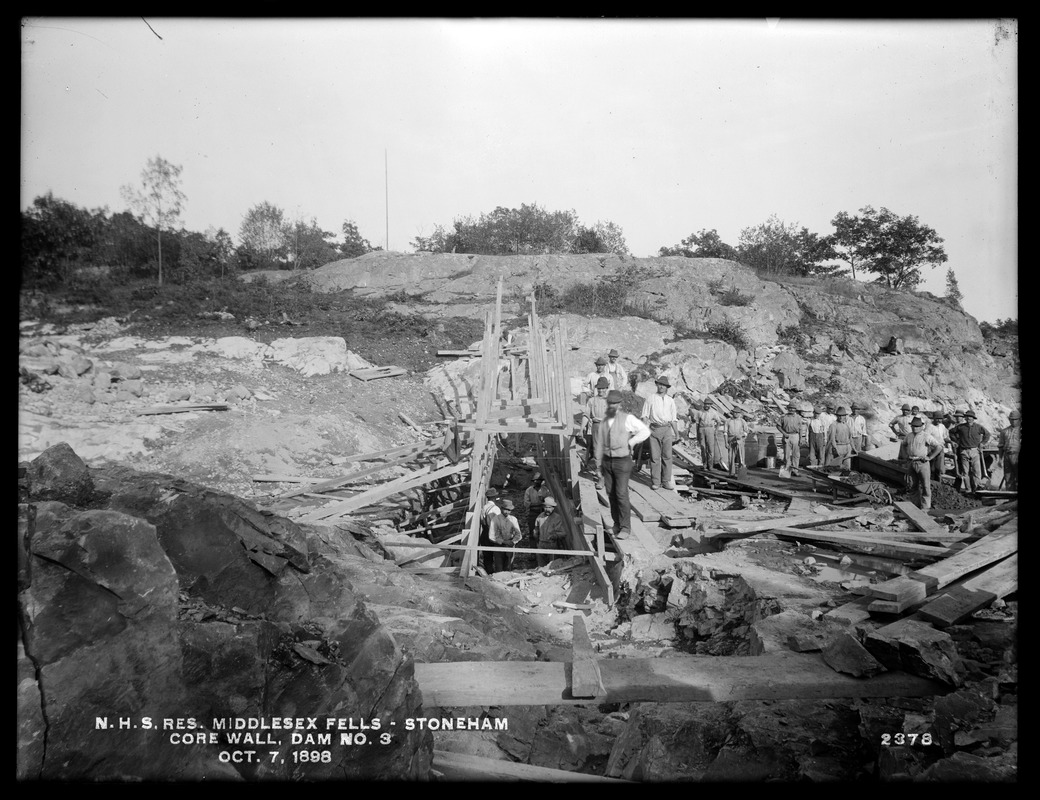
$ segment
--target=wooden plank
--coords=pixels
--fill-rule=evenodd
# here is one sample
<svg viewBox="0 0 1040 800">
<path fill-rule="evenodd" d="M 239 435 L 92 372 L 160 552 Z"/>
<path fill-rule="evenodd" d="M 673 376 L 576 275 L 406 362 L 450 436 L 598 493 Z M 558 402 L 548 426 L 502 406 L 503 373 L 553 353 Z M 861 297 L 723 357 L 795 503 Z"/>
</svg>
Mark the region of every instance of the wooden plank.
<svg viewBox="0 0 1040 800">
<path fill-rule="evenodd" d="M 742 535 L 771 530 L 778 528 L 794 528 L 809 527 L 826 523 L 852 519 L 862 515 L 862 511 L 836 511 L 825 514 L 810 514 L 802 516 L 749 522 L 722 524 L 719 530 L 704 532 L 704 538 L 722 538 L 735 535 Z"/>
<path fill-rule="evenodd" d="M 410 427 L 421 434 L 426 435 L 428 433 L 403 412 L 399 412 L 398 417 Z"/>
<path fill-rule="evenodd" d="M 924 511 L 908 501 L 897 501 L 892 504 L 901 511 L 920 531 L 927 532 L 942 530 L 944 532 L 947 530 L 937 522 Z"/>
<path fill-rule="evenodd" d="M 231 407 L 227 404 L 193 404 L 191 405 L 176 405 L 154 406 L 146 408 L 137 412 L 136 416 L 169 414 L 180 413 L 195 411 L 226 411 Z"/>
<path fill-rule="evenodd" d="M 250 478 L 254 482 L 300 483 L 311 483 L 314 479 L 311 477 L 304 477 L 287 475 L 271 474 L 266 475 L 255 475 Z"/>
<path fill-rule="evenodd" d="M 500 552 L 578 557 L 589 557 L 593 558 L 597 555 L 590 550 L 584 549 L 579 550 L 508 547 L 500 546 L 486 546 L 478 544 L 475 550 L 479 552 Z M 469 549 L 469 544 L 462 545 L 433 543 L 418 539 L 416 544 L 399 542 L 387 543 L 391 547 L 396 546 L 404 548 L 422 548 L 444 550 L 463 551 Z M 616 554 L 606 553 L 606 560 L 617 560 Z"/>
<path fill-rule="evenodd" d="M 598 703 L 665 702 L 718 702 L 743 700 L 816 699 L 863 697 L 915 697 L 945 694 L 949 688 L 937 682 L 899 672 L 888 672 L 869 678 L 854 678 L 829 668 L 819 654 L 783 652 L 752 657 L 728 656 L 681 656 L 666 658 L 646 658 L 602 659 L 598 662 L 606 694 Z M 415 675 L 426 707 L 560 705 L 588 704 L 588 699 L 575 697 L 571 690 L 571 671 L 569 662 L 518 661 L 415 663 Z"/>
<path fill-rule="evenodd" d="M 287 499 L 306 492 L 319 493 L 339 488 L 358 479 L 370 476 L 395 467 L 415 461 L 418 455 L 414 453 L 394 460 L 392 463 L 384 463 L 352 473 L 305 486 L 276 496 L 276 499 Z"/>
<path fill-rule="evenodd" d="M 957 587 L 941 592 L 918 610 L 922 618 L 940 627 L 956 624 L 971 616 L 974 612 L 987 607 L 996 599 L 1001 598 L 1018 590 L 1018 554 L 1014 554 Z"/>
<path fill-rule="evenodd" d="M 396 366 L 385 366 L 355 370 L 348 373 L 353 377 L 366 382 L 371 380 L 398 376 L 407 374 L 407 370 Z"/>
<path fill-rule="evenodd" d="M 556 423 L 536 423 L 532 421 L 530 424 L 521 424 L 501 425 L 493 423 L 459 422 L 459 428 L 469 430 L 479 430 L 489 433 L 532 433 L 559 434 L 571 429 Z"/>
<path fill-rule="evenodd" d="M 605 688 L 592 644 L 586 628 L 585 619 L 581 613 L 573 616 L 572 632 L 571 693 L 573 697 L 597 698 L 606 694 Z"/>
<path fill-rule="evenodd" d="M 769 531 L 778 537 L 802 541 L 830 543 L 859 549 L 868 548 L 870 553 L 904 559 L 927 558 L 934 560 L 953 554 L 948 548 L 943 547 L 899 542 L 861 534 L 830 531 L 820 531 L 783 527 Z"/>
<path fill-rule="evenodd" d="M 515 762 L 504 759 L 497 759 L 434 749 L 431 771 L 440 774 L 438 779 L 455 782 L 477 781 L 481 782 L 504 781 L 515 782 L 568 783 L 622 784 L 633 783 L 628 781 Z"/>
<path fill-rule="evenodd" d="M 430 472 L 430 467 L 425 467 L 413 473 L 394 480 L 342 502 L 316 510 L 299 521 L 303 522 L 312 522 L 360 509 L 386 497 L 421 486 L 449 475 L 464 471 L 468 467 L 463 462 Z"/>
<path fill-rule="evenodd" d="M 908 574 L 871 587 L 871 593 L 878 601 L 898 603 L 905 607 L 924 598 L 959 578 L 999 560 L 1017 551 L 1017 519 L 984 537 L 980 541 L 950 557 Z M 878 605 L 875 610 L 889 612 L 889 607 Z"/>
</svg>

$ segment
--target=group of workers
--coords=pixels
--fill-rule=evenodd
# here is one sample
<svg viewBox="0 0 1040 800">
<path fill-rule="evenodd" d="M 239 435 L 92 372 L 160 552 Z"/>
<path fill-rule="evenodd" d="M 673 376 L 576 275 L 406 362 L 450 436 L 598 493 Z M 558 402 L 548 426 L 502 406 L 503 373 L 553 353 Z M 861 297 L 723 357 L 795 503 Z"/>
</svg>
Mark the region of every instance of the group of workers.
<svg viewBox="0 0 1040 800">
<path fill-rule="evenodd" d="M 672 446 L 679 438 L 679 416 L 667 374 L 655 379 L 656 392 L 643 400 L 640 415 L 622 410 L 623 389 L 629 387 L 629 377 L 619 362 L 617 349 L 596 360 L 596 370 L 587 375 L 580 394 L 585 425 L 586 464 L 608 496 L 615 538 L 631 536 L 630 477 L 641 460 L 640 451 L 649 446 L 651 489 L 675 489 L 672 472 Z M 981 449 L 992 439 L 989 432 L 977 422 L 974 410 L 944 415 L 941 411 L 926 413 L 905 403 L 889 427 L 900 441 L 899 458 L 908 462 L 922 509 L 931 506 L 931 482 L 940 478 L 947 447 L 954 451 L 958 488 L 968 492 L 981 488 L 986 468 Z M 826 402 L 807 410 L 792 404 L 779 422 L 785 465 L 791 470 L 799 465 L 803 443 L 807 448 L 810 467 L 837 464 L 849 470 L 852 456 L 871 449 L 864 406 L 852 402 L 851 412 L 844 406 Z M 745 466 L 744 443 L 751 430 L 746 413 L 725 410 L 709 397 L 702 404 L 692 403 L 688 418 L 688 435 L 699 443 L 703 465 L 736 473 Z M 525 493 L 528 534 L 541 550 L 568 550 L 563 515 L 543 478 L 538 474 Z M 507 547 L 515 546 L 523 537 L 508 499 L 498 501 L 494 489 L 489 489 L 482 515 L 482 543 Z M 1021 440 L 1019 411 L 1011 411 L 1009 426 L 1000 432 L 998 453 L 1008 490 L 1017 490 L 1017 471 Z M 489 572 L 508 568 L 509 553 L 484 553 L 484 566 Z M 539 567 L 548 564 L 554 554 L 536 555 Z"/>
</svg>

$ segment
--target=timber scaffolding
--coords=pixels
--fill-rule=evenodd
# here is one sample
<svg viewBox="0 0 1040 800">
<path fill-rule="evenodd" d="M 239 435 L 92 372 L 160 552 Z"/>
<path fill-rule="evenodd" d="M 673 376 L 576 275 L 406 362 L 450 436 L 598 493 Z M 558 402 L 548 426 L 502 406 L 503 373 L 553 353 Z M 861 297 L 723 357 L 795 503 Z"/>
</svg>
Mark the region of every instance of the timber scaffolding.
<svg viewBox="0 0 1040 800">
<path fill-rule="evenodd" d="M 480 353 L 481 369 L 473 416 L 458 422 L 458 428 L 472 432 L 473 445 L 470 457 L 470 520 L 466 549 L 459 569 L 462 577 L 470 576 L 478 552 L 493 551 L 527 552 L 513 548 L 498 548 L 483 546 L 479 544 L 481 516 L 501 434 L 536 434 L 536 463 L 562 514 L 571 549 L 548 551 L 555 556 L 587 557 L 610 606 L 614 601 L 614 587 L 604 565 L 607 556 L 602 525 L 585 526 L 575 512 L 582 501 L 578 478 L 580 463 L 576 448 L 575 413 L 577 409 L 571 397 L 564 356 L 567 349 L 565 322 L 561 319 L 546 332 L 538 316 L 534 294 L 529 297 L 527 352 L 511 349 L 508 358 L 508 381 L 503 392 L 499 374 L 503 358 L 501 320 L 502 284 L 499 280 L 494 313 L 485 313 L 485 329 Z"/>
<path fill-rule="evenodd" d="M 587 558 L 609 606 L 613 605 L 616 591 L 604 564 L 621 559 L 616 543 L 608 552 L 597 496 L 588 479 L 579 480 L 580 462 L 576 447 L 575 405 L 564 365 L 564 355 L 567 349 L 565 321 L 546 327 L 539 318 L 533 293 L 529 298 L 527 347 L 503 347 L 501 279 L 493 311 L 486 311 L 481 350 L 465 354 L 479 357 L 480 371 L 475 385 L 462 397 L 455 386 L 455 400 L 437 426 L 445 426 L 440 440 L 402 414 L 403 421 L 426 437 L 423 441 L 379 452 L 351 456 L 343 462 L 378 462 L 373 466 L 319 483 L 286 475 L 255 476 L 253 480 L 305 483 L 309 485 L 274 496 L 280 512 L 300 523 L 328 525 L 359 533 L 358 521 L 393 518 L 402 508 L 389 497 L 410 498 L 427 509 L 411 517 L 414 527 L 397 533 L 420 535 L 403 547 L 430 549 L 430 554 L 409 557 L 396 562 L 417 572 L 456 573 L 465 579 L 476 569 L 478 552 L 524 553 Z M 502 434 L 535 435 L 536 463 L 559 507 L 567 533 L 569 549 L 499 547 L 480 544 L 482 514 Z M 357 482 L 391 468 L 404 468 L 407 473 L 389 481 L 366 487 Z M 423 568 L 422 561 L 462 551 L 462 561 L 452 566 Z M 463 529 L 436 542 L 421 537 L 457 526 Z M 462 496 L 468 484 L 468 501 Z M 314 500 L 327 501 L 316 508 Z"/>
</svg>

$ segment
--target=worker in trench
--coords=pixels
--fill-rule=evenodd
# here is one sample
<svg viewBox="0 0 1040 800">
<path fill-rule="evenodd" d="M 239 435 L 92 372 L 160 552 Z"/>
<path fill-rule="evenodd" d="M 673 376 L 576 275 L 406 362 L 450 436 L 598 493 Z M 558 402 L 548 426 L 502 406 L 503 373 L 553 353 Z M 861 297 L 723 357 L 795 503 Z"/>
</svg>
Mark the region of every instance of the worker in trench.
<svg viewBox="0 0 1040 800">
<path fill-rule="evenodd" d="M 904 438 L 900 446 L 899 459 L 908 461 L 914 490 L 919 494 L 918 506 L 927 512 L 931 507 L 931 464 L 933 459 L 943 451 L 942 441 L 935 436 L 924 433 L 924 421 L 916 416 L 911 423 L 911 433 Z"/>
<path fill-rule="evenodd" d="M 586 468 L 594 462 L 594 444 L 598 429 L 606 413 L 607 404 L 606 395 L 611 387 L 610 377 L 600 376 L 596 383 L 596 394 L 589 399 L 583 412 L 584 424 L 586 432 L 585 440 L 586 444 Z"/>
<path fill-rule="evenodd" d="M 561 513 L 559 512 L 555 498 L 550 495 L 545 498 L 543 514 L 539 518 L 536 525 L 538 532 L 538 548 L 545 550 L 559 550 L 566 549 L 567 538 L 565 524 Z M 544 555 L 540 553 L 536 556 L 538 567 L 547 566 L 556 556 L 549 554 Z"/>
<path fill-rule="evenodd" d="M 535 473 L 530 486 L 525 490 L 524 499 L 527 514 L 528 536 L 533 547 L 538 539 L 536 524 L 544 509 L 544 500 L 550 495 L 550 491 L 540 473 Z"/>
<path fill-rule="evenodd" d="M 519 523 L 513 513 L 513 502 L 507 498 L 503 498 L 499 503 L 500 514 L 490 516 L 490 529 L 489 536 L 493 546 L 514 548 L 522 539 L 522 534 Z M 506 571 L 511 567 L 513 555 L 512 553 L 494 551 L 492 555 L 494 572 Z"/>
</svg>

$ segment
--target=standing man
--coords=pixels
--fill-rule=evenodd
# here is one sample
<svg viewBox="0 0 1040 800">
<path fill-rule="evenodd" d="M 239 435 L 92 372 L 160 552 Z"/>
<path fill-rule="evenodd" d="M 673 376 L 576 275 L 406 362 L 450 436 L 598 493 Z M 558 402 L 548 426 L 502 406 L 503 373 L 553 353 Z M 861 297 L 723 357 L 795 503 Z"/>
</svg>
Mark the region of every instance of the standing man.
<svg viewBox="0 0 1040 800">
<path fill-rule="evenodd" d="M 854 437 L 857 437 L 857 452 L 870 449 L 865 418 L 862 414 L 856 412 L 866 410 L 865 406 L 858 405 L 854 403 L 851 407 L 852 409 L 852 416 L 849 423 Z"/>
<path fill-rule="evenodd" d="M 1011 491 L 1017 491 L 1017 477 L 1020 451 L 1021 447 L 1021 430 L 1020 413 L 1013 409 L 1009 415 L 1009 426 L 1000 431 L 998 445 L 1000 463 L 1004 470 L 1006 490 Z"/>
<path fill-rule="evenodd" d="M 705 469 L 715 469 L 720 455 L 716 453 L 715 440 L 716 428 L 724 425 L 724 419 L 714 407 L 712 399 L 709 397 L 704 400 L 704 409 L 698 412 L 696 418 L 697 434 L 702 456 L 702 464 Z"/>
<path fill-rule="evenodd" d="M 493 546 L 491 531 L 493 524 L 493 517 L 502 513 L 497 504 L 498 491 L 493 487 L 489 487 L 485 494 L 486 501 L 481 511 L 480 520 L 480 534 L 478 543 L 483 546 Z M 494 565 L 493 552 L 481 551 L 481 563 L 485 571 L 489 574 L 493 573 Z"/>
<path fill-rule="evenodd" d="M 610 382 L 610 377 L 607 373 L 608 360 L 605 356 L 601 356 L 596 359 L 596 370 L 588 374 L 585 381 L 580 398 L 581 405 L 585 404 L 589 398 L 595 396 L 596 392 L 596 387 L 600 378 L 605 376 Z M 613 384 L 609 384 L 609 389 L 617 388 Z"/>
<path fill-rule="evenodd" d="M 800 455 L 800 434 L 803 420 L 795 405 L 791 403 L 786 414 L 781 418 L 780 429 L 783 434 L 784 454 L 785 466 L 790 470 L 792 475 L 799 465 Z"/>
<path fill-rule="evenodd" d="M 746 468 L 744 454 L 745 441 L 749 432 L 749 427 L 743 416 L 738 411 L 733 411 L 731 417 L 725 421 L 726 436 L 729 449 L 729 470 L 732 475 L 738 475 L 738 465 Z"/>
<path fill-rule="evenodd" d="M 566 531 L 562 516 L 558 509 L 556 500 L 550 495 L 544 499 L 544 511 L 538 522 L 538 548 L 552 550 L 565 549 L 566 538 Z M 536 558 L 539 568 L 548 565 L 556 556 L 549 554 L 537 554 Z"/>
<path fill-rule="evenodd" d="M 537 540 L 537 532 L 536 523 L 544 508 L 544 500 L 550 493 L 539 472 L 535 474 L 531 484 L 525 491 L 524 497 L 527 515 L 529 538 L 533 545 Z"/>
<path fill-rule="evenodd" d="M 809 466 L 823 466 L 826 461 L 825 455 L 826 441 L 829 422 L 825 417 L 823 409 L 820 405 L 816 405 L 813 410 L 813 417 L 809 422 Z"/>
<path fill-rule="evenodd" d="M 675 400 L 666 393 L 670 387 L 670 379 L 666 376 L 661 376 L 655 381 L 657 393 L 645 400 L 641 415 L 641 420 L 649 426 L 650 431 L 651 489 L 656 490 L 661 488 L 670 489 L 675 488 L 672 478 L 672 444 L 678 436 L 678 420 Z"/>
<path fill-rule="evenodd" d="M 911 433 L 904 438 L 900 446 L 899 460 L 908 460 L 915 489 L 919 492 L 919 507 L 926 511 L 931 508 L 930 465 L 932 460 L 943 451 L 941 443 L 924 433 L 924 421 L 916 416 L 911 422 Z"/>
<path fill-rule="evenodd" d="M 931 479 L 935 482 L 940 481 L 944 470 L 945 451 L 950 442 L 948 431 L 942 422 L 942 411 L 934 411 L 931 415 L 931 420 L 925 415 L 926 422 L 924 428 L 925 435 L 932 437 L 939 442 L 943 449 L 931 462 Z"/>
<path fill-rule="evenodd" d="M 596 394 L 590 398 L 583 413 L 588 432 L 586 436 L 587 463 L 592 463 L 593 458 L 595 438 L 600 424 L 605 416 L 607 403 L 606 395 L 610 387 L 610 379 L 606 376 L 600 376 L 596 383 Z"/>
<path fill-rule="evenodd" d="M 823 421 L 825 433 L 829 429 L 830 425 L 837 421 L 837 418 L 834 412 L 835 410 L 835 404 L 831 401 L 827 401 L 824 405 L 824 409 L 820 416 Z"/>
<path fill-rule="evenodd" d="M 499 547 L 514 547 L 523 538 L 519 523 L 513 513 L 513 502 L 507 498 L 503 498 L 500 504 L 500 513 L 491 517 L 490 536 L 493 545 Z M 497 551 L 492 553 L 494 572 L 501 572 L 510 569 L 513 554 Z"/>
<path fill-rule="evenodd" d="M 825 452 L 829 456 L 833 453 L 834 457 L 840 461 L 840 465 L 843 470 L 851 470 L 851 456 L 858 453 L 859 448 L 851 427 L 846 421 L 848 410 L 843 406 L 839 406 L 837 410 L 837 419 L 829 428 Z"/>
<path fill-rule="evenodd" d="M 899 441 L 902 441 L 905 437 L 911 433 L 911 424 L 912 418 L 910 414 L 911 409 L 909 405 L 904 403 L 901 408 L 901 413 L 891 421 L 889 426 Z"/>
<path fill-rule="evenodd" d="M 970 408 L 965 414 L 965 422 L 957 427 L 951 432 L 951 436 L 958 448 L 961 475 L 963 483 L 962 491 L 967 490 L 973 493 L 982 487 L 982 448 L 989 442 L 990 434 L 983 426 L 976 423 L 976 413 Z"/>
<path fill-rule="evenodd" d="M 955 486 L 958 490 L 962 490 L 964 476 L 962 474 L 960 464 L 960 451 L 955 430 L 959 427 L 964 424 L 964 414 L 959 410 L 955 410 L 953 414 L 953 422 L 948 428 L 949 435 L 951 440 L 954 459 Z"/>
<path fill-rule="evenodd" d="M 611 380 L 611 388 L 616 388 L 620 390 L 629 387 L 629 381 L 627 373 L 619 362 L 619 352 L 615 349 L 611 349 L 608 354 L 608 366 L 607 373 Z"/>
<path fill-rule="evenodd" d="M 650 437 L 650 429 L 637 417 L 621 410 L 622 396 L 620 391 L 613 389 L 607 395 L 607 413 L 600 426 L 595 444 L 595 467 L 600 472 L 609 499 L 614 535 L 621 539 L 631 533 L 631 509 L 628 490 L 628 484 L 632 469 L 632 447 Z"/>
</svg>

